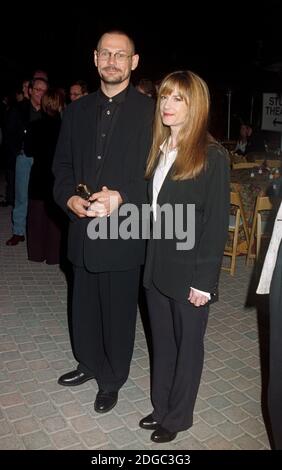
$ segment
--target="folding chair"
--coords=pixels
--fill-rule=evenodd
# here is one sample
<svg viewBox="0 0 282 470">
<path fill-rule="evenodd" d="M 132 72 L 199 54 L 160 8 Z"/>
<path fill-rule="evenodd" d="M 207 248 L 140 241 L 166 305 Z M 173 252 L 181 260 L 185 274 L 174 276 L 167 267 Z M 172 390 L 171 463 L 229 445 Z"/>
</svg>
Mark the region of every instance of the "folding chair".
<svg viewBox="0 0 282 470">
<path fill-rule="evenodd" d="M 262 219 L 261 212 L 264 211 L 271 211 L 272 207 L 272 204 L 268 196 L 258 195 L 256 201 L 252 224 L 250 239 L 246 263 L 248 265 L 251 258 L 257 258 L 260 250 L 261 240 L 262 236 L 266 235 L 264 229 L 265 224 Z M 256 235 L 256 250 L 255 255 L 252 251 L 255 237 Z"/>
<path fill-rule="evenodd" d="M 222 269 L 229 271 L 231 275 L 234 275 L 236 262 L 237 251 L 239 230 L 243 228 L 245 236 L 248 250 L 249 244 L 249 234 L 245 215 L 244 210 L 239 192 L 230 191 L 230 203 L 231 209 L 235 210 L 235 214 L 230 214 L 229 219 L 229 225 L 228 232 L 232 234 L 232 245 L 230 248 L 227 244 L 224 251 L 224 256 L 228 256 L 231 257 L 231 262 L 230 267 L 223 266 Z"/>
</svg>

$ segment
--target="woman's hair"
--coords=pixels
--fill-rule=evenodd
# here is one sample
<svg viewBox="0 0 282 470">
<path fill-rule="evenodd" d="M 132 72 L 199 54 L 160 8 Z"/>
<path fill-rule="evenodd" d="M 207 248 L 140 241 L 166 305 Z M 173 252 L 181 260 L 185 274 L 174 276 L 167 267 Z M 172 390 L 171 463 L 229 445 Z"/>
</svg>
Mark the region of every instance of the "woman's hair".
<svg viewBox="0 0 282 470">
<path fill-rule="evenodd" d="M 162 81 L 159 89 L 154 122 L 153 140 L 147 163 L 145 178 L 150 178 L 154 172 L 160 156 L 160 145 L 165 141 L 167 141 L 170 134 L 170 128 L 162 123 L 160 112 L 160 104 L 162 96 L 169 96 L 175 89 L 187 105 L 187 115 L 182 127 L 179 132 L 177 146 L 177 157 L 173 166 L 172 179 L 177 180 L 183 180 L 196 177 L 202 171 L 205 166 L 207 145 L 212 139 L 208 132 L 208 123 L 209 117 L 210 99 L 208 87 L 204 80 L 194 73 L 190 71 L 176 71 L 166 76 Z"/>
<path fill-rule="evenodd" d="M 64 105 L 64 101 L 63 96 L 60 90 L 52 89 L 50 89 L 46 91 L 47 92 L 43 95 L 41 103 L 43 111 L 48 114 L 48 115 L 53 117 L 57 115 L 63 109 Z"/>
</svg>

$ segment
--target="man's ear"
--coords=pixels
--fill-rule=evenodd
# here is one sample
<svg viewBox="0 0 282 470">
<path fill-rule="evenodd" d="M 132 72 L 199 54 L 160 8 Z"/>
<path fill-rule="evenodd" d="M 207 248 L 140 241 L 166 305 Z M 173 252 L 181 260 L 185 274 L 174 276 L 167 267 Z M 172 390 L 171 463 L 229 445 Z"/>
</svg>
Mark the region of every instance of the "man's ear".
<svg viewBox="0 0 282 470">
<path fill-rule="evenodd" d="M 132 57 L 132 61 L 131 70 L 135 70 L 137 68 L 139 60 L 139 56 L 138 54 L 134 54 Z"/>
<path fill-rule="evenodd" d="M 94 63 L 97 68 L 97 63 L 98 59 L 97 54 L 97 50 L 94 50 Z"/>
</svg>

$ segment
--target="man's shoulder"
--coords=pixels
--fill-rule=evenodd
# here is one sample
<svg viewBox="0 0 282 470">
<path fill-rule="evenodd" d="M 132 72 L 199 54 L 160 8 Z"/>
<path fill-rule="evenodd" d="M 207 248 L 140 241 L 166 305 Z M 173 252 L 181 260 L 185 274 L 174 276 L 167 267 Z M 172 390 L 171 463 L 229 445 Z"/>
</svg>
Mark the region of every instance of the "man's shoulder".
<svg viewBox="0 0 282 470">
<path fill-rule="evenodd" d="M 133 99 L 137 101 L 138 103 L 142 103 L 145 106 L 150 106 L 148 107 L 154 106 L 154 100 L 146 95 L 142 93 L 141 93 L 131 84 L 129 88 L 129 91 L 128 96 Z"/>
<path fill-rule="evenodd" d="M 66 121 L 74 119 L 77 120 L 83 119 L 83 117 L 88 115 L 87 111 L 91 112 L 95 109 L 97 100 L 97 91 L 88 95 L 82 97 L 68 104 L 63 113 L 63 121 Z"/>
<path fill-rule="evenodd" d="M 80 98 L 79 99 L 74 101 L 67 106 L 67 109 L 69 109 L 72 111 L 74 111 L 87 108 L 94 105 L 96 103 L 97 97 L 97 91 L 94 92 Z"/>
<path fill-rule="evenodd" d="M 155 105 L 155 101 L 151 98 L 137 91 L 134 86 L 130 85 L 128 96 L 128 100 L 131 102 L 134 109 L 138 108 L 138 112 L 147 114 L 151 115 L 154 113 Z"/>
</svg>

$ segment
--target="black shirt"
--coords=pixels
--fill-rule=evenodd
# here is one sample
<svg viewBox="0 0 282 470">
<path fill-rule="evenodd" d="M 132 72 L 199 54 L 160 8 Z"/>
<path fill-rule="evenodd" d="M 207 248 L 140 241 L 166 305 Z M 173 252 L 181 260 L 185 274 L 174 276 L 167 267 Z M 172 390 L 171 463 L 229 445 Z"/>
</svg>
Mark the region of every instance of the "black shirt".
<svg viewBox="0 0 282 470">
<path fill-rule="evenodd" d="M 97 130 L 96 135 L 96 169 L 98 172 L 105 155 L 105 151 L 108 140 L 117 120 L 120 110 L 120 106 L 124 101 L 126 97 L 128 90 L 128 86 L 127 88 L 113 97 L 109 97 L 104 94 L 100 88 L 98 95 L 98 105 L 99 109 L 96 127 Z"/>
</svg>

